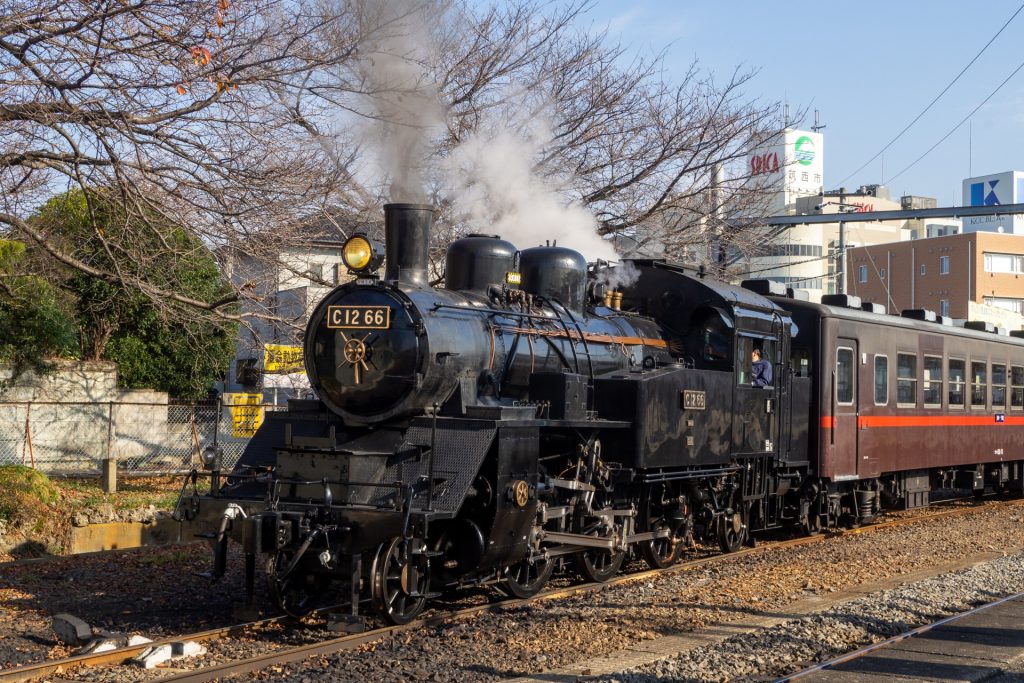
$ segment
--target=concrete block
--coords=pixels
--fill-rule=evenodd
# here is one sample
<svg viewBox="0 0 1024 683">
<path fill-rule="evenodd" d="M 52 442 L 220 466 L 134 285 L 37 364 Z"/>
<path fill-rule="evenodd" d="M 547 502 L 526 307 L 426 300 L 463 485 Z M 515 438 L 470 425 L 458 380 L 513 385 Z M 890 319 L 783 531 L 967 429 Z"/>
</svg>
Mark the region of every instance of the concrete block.
<svg viewBox="0 0 1024 683">
<path fill-rule="evenodd" d="M 206 654 L 207 650 L 204 646 L 194 641 L 172 642 L 172 646 L 174 658 L 180 658 L 200 656 Z"/>
<path fill-rule="evenodd" d="M 152 669 L 170 660 L 173 653 L 171 644 L 163 644 L 154 646 L 148 648 L 131 660 L 132 663 L 145 669 Z"/>
<path fill-rule="evenodd" d="M 957 658 L 968 657 L 1006 664 L 1014 660 L 1024 649 L 1024 630 L 993 627 L 981 627 L 957 628 L 957 621 L 948 626 L 936 629 L 898 643 L 893 649 L 940 654 Z"/>
<path fill-rule="evenodd" d="M 81 644 L 89 642 L 93 637 L 92 631 L 89 625 L 81 619 L 73 615 L 65 613 L 61 613 L 52 617 L 52 627 L 57 638 L 62 642 L 66 644 Z"/>
<path fill-rule="evenodd" d="M 973 683 L 989 678 L 1000 672 L 1000 668 L 992 662 L 968 657 L 959 658 L 936 654 L 897 650 L 893 648 L 884 648 L 838 665 L 835 670 L 856 674 L 884 674 L 890 677 L 899 677 L 929 680 L 939 680 L 949 683 L 960 681 L 967 683 Z"/>
<path fill-rule="evenodd" d="M 206 654 L 207 648 L 193 641 L 178 642 L 167 643 L 150 647 L 133 659 L 132 663 L 147 669 L 152 669 L 174 659 L 199 656 Z"/>
<path fill-rule="evenodd" d="M 79 652 L 79 654 L 96 654 L 117 649 L 124 646 L 123 641 L 115 638 L 97 638 Z"/>
</svg>

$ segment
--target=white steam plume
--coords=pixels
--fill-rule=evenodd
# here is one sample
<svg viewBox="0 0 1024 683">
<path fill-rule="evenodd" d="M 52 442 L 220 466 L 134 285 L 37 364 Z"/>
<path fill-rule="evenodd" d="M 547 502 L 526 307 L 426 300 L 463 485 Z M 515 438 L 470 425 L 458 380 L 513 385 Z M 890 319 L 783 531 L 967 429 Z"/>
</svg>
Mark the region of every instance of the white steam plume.
<svg viewBox="0 0 1024 683">
<path fill-rule="evenodd" d="M 580 251 L 588 260 L 617 258 L 612 244 L 598 235 L 596 219 L 585 207 L 577 203 L 565 203 L 557 192 L 556 179 L 539 177 L 533 172 L 534 161 L 551 138 L 546 129 L 535 126 L 525 137 L 518 137 L 507 127 L 487 135 L 482 129 L 454 148 L 448 160 L 448 173 L 453 183 L 453 209 L 459 219 L 469 221 L 477 230 L 499 234 L 523 249 L 554 241 L 563 246 Z"/>
<path fill-rule="evenodd" d="M 433 34 L 443 13 L 443 7 L 434 0 L 359 0 L 362 39 L 359 44 L 360 72 L 375 116 L 370 131 L 382 169 L 391 180 L 389 198 L 396 202 L 425 202 L 423 167 L 429 151 L 433 132 L 444 122 L 445 112 L 434 83 L 429 79 L 426 66 L 434 57 L 436 42 Z"/>
<path fill-rule="evenodd" d="M 610 290 L 614 290 L 627 287 L 635 283 L 640 277 L 640 270 L 630 262 L 626 261 L 622 261 L 613 267 L 604 268 L 599 271 L 597 275 L 597 280 L 607 285 Z"/>
</svg>

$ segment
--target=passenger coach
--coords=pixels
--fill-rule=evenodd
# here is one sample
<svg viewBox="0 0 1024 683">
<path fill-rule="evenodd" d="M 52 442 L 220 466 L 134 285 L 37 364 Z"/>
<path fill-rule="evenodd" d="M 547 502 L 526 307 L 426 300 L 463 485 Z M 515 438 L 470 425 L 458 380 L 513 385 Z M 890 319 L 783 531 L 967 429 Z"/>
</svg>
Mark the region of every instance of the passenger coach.
<svg viewBox="0 0 1024 683">
<path fill-rule="evenodd" d="M 801 332 L 792 339 L 792 373 L 811 378 L 809 458 L 824 484 L 815 523 L 826 524 L 825 513 L 852 515 L 857 522 L 871 518 L 883 502 L 908 508 L 928 505 L 930 490 L 952 486 L 974 490 L 978 496 L 987 488 L 1021 490 L 1024 459 L 1024 339 L 1024 332 L 1007 334 L 987 323 L 968 322 L 965 327 L 954 327 L 951 320 L 922 309 L 906 310 L 900 316 L 883 314 L 880 305 L 860 302 L 857 296 L 825 296 L 821 305 L 785 297 L 771 298 L 790 313 Z"/>
</svg>

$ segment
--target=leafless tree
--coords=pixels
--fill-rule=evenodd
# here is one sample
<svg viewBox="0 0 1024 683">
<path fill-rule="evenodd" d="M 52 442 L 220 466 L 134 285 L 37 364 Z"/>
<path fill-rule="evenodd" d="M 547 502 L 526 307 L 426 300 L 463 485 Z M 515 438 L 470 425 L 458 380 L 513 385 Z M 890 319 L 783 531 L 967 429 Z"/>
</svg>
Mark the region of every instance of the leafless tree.
<svg viewBox="0 0 1024 683">
<path fill-rule="evenodd" d="M 379 221 L 379 204 L 389 198 L 389 181 L 374 174 L 364 155 L 367 130 L 387 123 L 387 112 L 371 105 L 382 89 L 366 79 L 366 47 L 390 27 L 374 24 L 367 0 L 0 0 L 0 227 L 26 240 L 55 263 L 140 291 L 178 313 L 238 317 L 229 305 L 246 298 L 255 306 L 266 288 L 239 279 L 235 292 L 216 301 L 197 300 L 147 275 L 153 240 L 164 239 L 160 226 L 176 225 L 214 247 L 273 264 L 281 250 L 316 236 L 296 228 L 301 217 L 334 217 L 341 233 L 351 225 Z M 533 162 L 537 175 L 551 180 L 566 202 L 577 202 L 593 211 L 601 233 L 656 234 L 674 254 L 689 242 L 727 237 L 758 214 L 759 192 L 740 181 L 713 189 L 714 168 L 733 163 L 779 128 L 776 103 L 762 104 L 743 95 L 751 74 L 739 71 L 718 84 L 694 65 L 683 74 L 668 73 L 661 58 L 627 60 L 625 49 L 581 27 L 585 6 L 576 3 L 560 8 L 523 0 L 483 7 L 459 0 L 444 4 L 409 1 L 412 13 L 434 8 L 433 50 L 393 55 L 400 60 L 415 61 L 423 82 L 432 83 L 441 111 L 440 126 L 424 128 L 428 195 L 442 207 L 442 239 L 465 228 L 454 219 L 441 161 L 483 125 L 515 126 L 544 116 L 552 134 Z M 126 229 L 110 231 L 97 216 L 91 229 L 107 250 L 109 267 L 97 267 L 57 232 L 28 218 L 46 197 L 72 187 L 118 199 Z"/>
</svg>

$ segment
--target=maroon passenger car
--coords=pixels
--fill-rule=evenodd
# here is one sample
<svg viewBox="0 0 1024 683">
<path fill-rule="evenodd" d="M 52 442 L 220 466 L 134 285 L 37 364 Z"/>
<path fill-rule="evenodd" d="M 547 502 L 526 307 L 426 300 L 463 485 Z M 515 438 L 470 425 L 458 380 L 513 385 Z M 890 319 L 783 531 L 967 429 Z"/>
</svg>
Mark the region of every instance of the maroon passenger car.
<svg viewBox="0 0 1024 683">
<path fill-rule="evenodd" d="M 856 296 L 825 296 L 823 305 L 782 297 L 771 299 L 790 312 L 800 331 L 792 341 L 792 372 L 811 378 L 809 460 L 817 476 L 806 495 L 811 507 L 806 524 L 813 528 L 838 521 L 861 521 L 869 518 L 882 506 L 916 507 L 927 505 L 930 490 L 952 486 L 974 490 L 979 495 L 986 489 L 1021 489 L 1024 460 L 1024 340 L 984 323 L 968 322 L 965 328 L 953 326 L 951 320 L 920 309 L 904 311 L 902 315 L 880 314 L 881 306 L 861 303 Z"/>
</svg>

